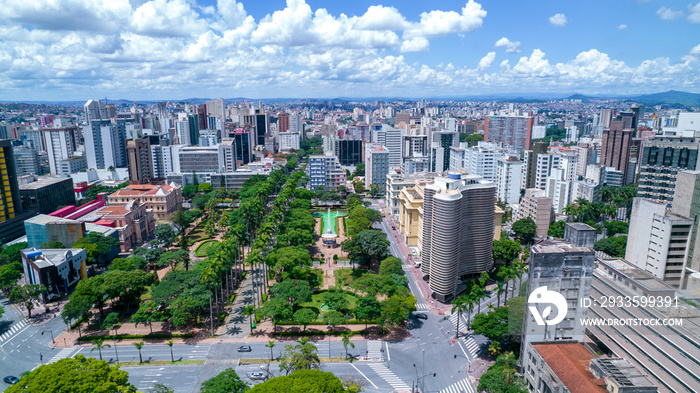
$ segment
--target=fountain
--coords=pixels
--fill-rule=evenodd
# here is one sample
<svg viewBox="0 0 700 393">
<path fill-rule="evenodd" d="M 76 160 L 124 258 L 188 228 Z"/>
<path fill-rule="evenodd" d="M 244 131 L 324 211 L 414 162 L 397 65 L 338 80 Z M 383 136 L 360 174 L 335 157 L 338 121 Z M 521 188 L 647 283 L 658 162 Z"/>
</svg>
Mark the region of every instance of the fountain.
<svg viewBox="0 0 700 393">
<path fill-rule="evenodd" d="M 337 244 L 335 239 L 339 236 L 334 232 L 335 225 L 334 218 L 331 213 L 330 209 L 329 207 L 326 216 L 326 221 L 325 226 L 326 230 L 324 234 L 322 234 L 323 243 L 327 245 L 333 245 Z"/>
</svg>

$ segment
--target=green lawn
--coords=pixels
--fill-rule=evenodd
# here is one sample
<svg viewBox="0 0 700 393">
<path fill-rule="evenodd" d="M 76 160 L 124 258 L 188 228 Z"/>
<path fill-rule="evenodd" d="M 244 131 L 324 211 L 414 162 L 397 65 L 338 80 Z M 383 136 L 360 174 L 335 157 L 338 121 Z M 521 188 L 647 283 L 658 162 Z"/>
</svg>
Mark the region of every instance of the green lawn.
<svg viewBox="0 0 700 393">
<path fill-rule="evenodd" d="M 207 251 L 214 245 L 220 243 L 218 240 L 210 240 L 200 244 L 195 250 L 195 255 L 198 257 L 206 257 L 207 255 Z"/>
<path fill-rule="evenodd" d="M 323 303 L 322 298 L 322 292 L 312 295 L 312 301 L 310 302 L 303 303 L 299 306 L 307 308 L 315 308 L 320 311 L 320 308 Z M 356 303 L 356 298 L 349 294 L 345 292 L 345 299 L 348 301 L 350 310 L 354 308 Z"/>
<path fill-rule="evenodd" d="M 354 281 L 359 278 L 365 273 L 369 271 L 365 269 L 356 268 L 358 269 L 336 269 L 334 273 L 335 275 L 335 283 L 336 287 L 340 288 L 346 286 L 353 287 Z"/>
</svg>

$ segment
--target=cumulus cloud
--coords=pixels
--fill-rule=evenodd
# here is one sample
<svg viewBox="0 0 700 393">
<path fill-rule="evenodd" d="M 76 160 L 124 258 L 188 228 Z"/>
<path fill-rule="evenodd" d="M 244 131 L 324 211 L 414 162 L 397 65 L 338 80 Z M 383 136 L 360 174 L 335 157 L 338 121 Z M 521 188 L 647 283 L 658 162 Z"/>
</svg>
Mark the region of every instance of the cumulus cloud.
<svg viewBox="0 0 700 393">
<path fill-rule="evenodd" d="M 403 41 L 400 48 L 401 52 L 423 52 L 428 51 L 430 46 L 430 42 L 424 37 L 414 37 Z"/>
<path fill-rule="evenodd" d="M 568 22 L 567 17 L 564 15 L 566 14 L 558 13 L 548 18 L 549 21 L 552 25 L 560 27 L 564 27 Z"/>
<path fill-rule="evenodd" d="M 700 23 L 700 2 L 696 3 L 698 4 L 688 6 L 689 11 L 688 20 L 692 23 Z"/>
<path fill-rule="evenodd" d="M 198 35 L 204 32 L 208 29 L 208 25 L 198 14 L 186 0 L 152 0 L 143 4 L 134 11 L 131 23 L 134 32 L 139 34 L 156 37 L 191 36 Z"/>
<path fill-rule="evenodd" d="M 521 51 L 517 48 L 521 45 L 521 41 L 511 41 L 507 38 L 506 37 L 502 37 L 496 42 L 494 46 L 498 48 L 498 47 L 502 47 L 506 48 L 506 53 L 518 53 Z"/>
<path fill-rule="evenodd" d="M 618 31 L 619 30 L 623 30 L 628 28 L 629 27 L 625 24 L 621 24 L 617 26 Z"/>
<path fill-rule="evenodd" d="M 354 28 L 365 30 L 401 30 L 407 27 L 408 24 L 403 15 L 401 15 L 397 9 L 393 7 L 385 7 L 381 5 L 376 6 L 370 6 L 367 11 L 355 24 Z"/>
<path fill-rule="evenodd" d="M 480 4 L 473 0 L 469 0 L 469 2 L 462 8 L 461 12 L 436 10 L 421 13 L 419 23 L 413 25 L 412 29 L 406 32 L 409 35 L 419 35 L 427 37 L 432 37 L 455 33 L 460 33 L 472 31 L 482 26 L 483 20 L 487 14 Z"/>
<path fill-rule="evenodd" d="M 677 10 L 673 10 L 664 6 L 662 6 L 657 10 L 656 14 L 663 20 L 674 20 L 679 18 L 683 16 L 683 11 Z"/>
<path fill-rule="evenodd" d="M 478 64 L 478 69 L 481 70 L 486 70 L 490 68 L 492 64 L 495 59 L 496 53 L 494 52 L 490 52 L 480 60 Z"/>
<path fill-rule="evenodd" d="M 700 55 L 700 44 L 698 44 L 698 45 L 692 48 L 689 52 L 689 54 L 694 55 Z"/>
<path fill-rule="evenodd" d="M 553 68 L 545 57 L 545 53 L 539 49 L 534 49 L 530 57 L 521 57 L 518 63 L 513 68 L 514 71 L 521 74 L 528 74 L 534 76 L 548 76 L 553 74 Z"/>
</svg>

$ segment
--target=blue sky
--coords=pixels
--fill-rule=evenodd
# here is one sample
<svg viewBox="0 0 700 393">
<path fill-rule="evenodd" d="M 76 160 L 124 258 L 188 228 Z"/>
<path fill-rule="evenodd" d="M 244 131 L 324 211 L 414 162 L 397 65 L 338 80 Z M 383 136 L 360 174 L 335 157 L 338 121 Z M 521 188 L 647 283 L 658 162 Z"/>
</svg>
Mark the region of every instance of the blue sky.
<svg viewBox="0 0 700 393">
<path fill-rule="evenodd" d="M 380 1 L 346 1 L 292 0 L 285 1 L 185 0 L 57 0 L 49 1 L 7 0 L 0 18 L 0 100 L 79 100 L 101 97 L 136 99 L 180 99 L 190 97 L 366 97 L 389 96 L 416 97 L 530 93 L 639 94 L 673 89 L 700 93 L 700 2 L 648 0 L 598 1 Z"/>
</svg>

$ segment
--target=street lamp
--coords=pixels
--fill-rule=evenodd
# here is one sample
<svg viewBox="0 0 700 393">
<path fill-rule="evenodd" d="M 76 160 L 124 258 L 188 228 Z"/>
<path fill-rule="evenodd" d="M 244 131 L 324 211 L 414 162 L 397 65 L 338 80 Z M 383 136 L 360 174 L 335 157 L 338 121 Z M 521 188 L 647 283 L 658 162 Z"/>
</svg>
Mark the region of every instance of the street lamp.
<svg viewBox="0 0 700 393">
<path fill-rule="evenodd" d="M 53 336 L 53 332 L 50 330 L 46 330 L 48 331 L 42 331 L 41 334 L 43 336 L 45 332 L 49 332 L 51 336 L 52 342 L 53 343 L 55 343 L 55 341 Z"/>
<path fill-rule="evenodd" d="M 331 332 L 330 319 L 329 317 L 328 324 L 328 329 L 329 347 L 329 363 L 331 360 Z"/>
</svg>

